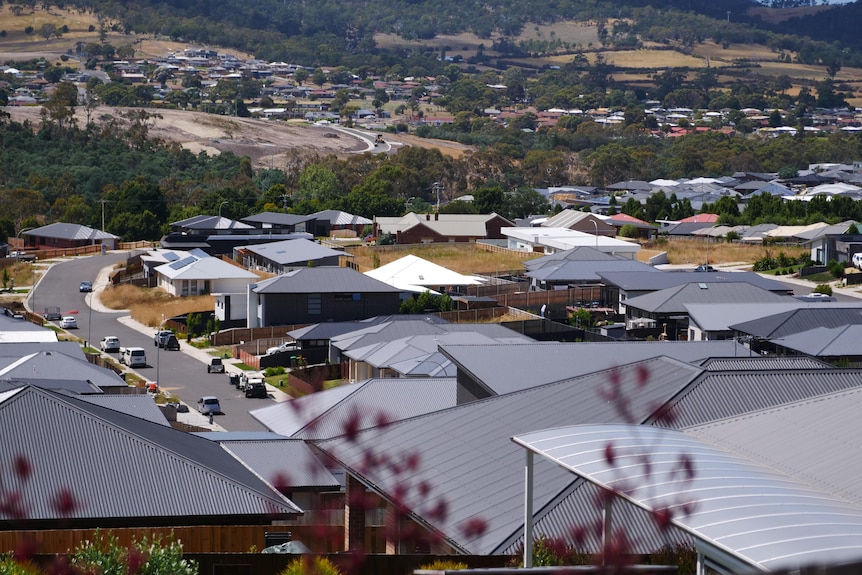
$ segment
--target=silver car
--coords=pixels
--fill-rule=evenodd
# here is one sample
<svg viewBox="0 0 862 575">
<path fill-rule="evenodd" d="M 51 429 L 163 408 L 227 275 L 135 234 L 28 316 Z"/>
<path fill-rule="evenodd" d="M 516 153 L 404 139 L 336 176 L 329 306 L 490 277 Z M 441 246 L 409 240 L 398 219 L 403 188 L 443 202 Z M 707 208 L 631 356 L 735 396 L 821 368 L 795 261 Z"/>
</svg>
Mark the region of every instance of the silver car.
<svg viewBox="0 0 862 575">
<path fill-rule="evenodd" d="M 217 397 L 213 396 L 204 396 L 198 400 L 197 404 L 198 410 L 201 414 L 207 415 L 212 414 L 217 414 L 221 412 L 219 401 Z"/>
</svg>

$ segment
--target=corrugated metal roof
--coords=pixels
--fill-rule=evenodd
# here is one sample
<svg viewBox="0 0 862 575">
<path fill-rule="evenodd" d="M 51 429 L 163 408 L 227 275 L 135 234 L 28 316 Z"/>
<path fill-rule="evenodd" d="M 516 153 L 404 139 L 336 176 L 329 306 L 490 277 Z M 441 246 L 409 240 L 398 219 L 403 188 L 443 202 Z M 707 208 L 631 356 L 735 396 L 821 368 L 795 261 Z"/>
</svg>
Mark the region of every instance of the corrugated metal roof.
<svg viewBox="0 0 862 575">
<path fill-rule="evenodd" d="M 613 271 L 640 271 L 650 275 L 661 272 L 649 265 L 635 260 L 622 259 L 620 260 L 596 261 L 563 261 L 525 272 L 525 276 L 544 281 L 583 281 L 598 282 L 602 273 Z"/>
<path fill-rule="evenodd" d="M 165 416 L 150 394 L 104 394 L 75 396 L 80 400 L 135 417 L 161 425 L 170 426 Z"/>
<path fill-rule="evenodd" d="M 23 232 L 24 236 L 47 237 L 58 239 L 91 241 L 109 239 L 119 239 L 120 237 L 103 231 L 94 229 L 83 225 L 68 223 L 58 222 L 28 231 Z"/>
<path fill-rule="evenodd" d="M 521 342 L 528 343 L 534 340 L 499 324 L 440 324 L 419 319 L 404 321 L 390 321 L 336 336 L 331 339 L 331 346 L 343 352 L 356 352 L 355 358 L 363 357 L 380 346 L 384 346 L 393 342 L 403 347 L 407 338 L 422 336 L 439 336 L 442 344 L 443 335 L 458 333 L 475 334 L 478 343 L 490 343 L 489 339 L 509 343 Z M 427 354 L 436 350 L 436 346 L 432 349 L 427 347 L 423 348 Z M 358 352 L 361 348 L 365 348 L 365 353 Z M 480 337 L 486 338 L 479 342 Z"/>
<path fill-rule="evenodd" d="M 660 290 L 652 293 L 628 299 L 624 302 L 627 308 L 639 309 L 651 313 L 686 313 L 685 304 L 722 303 L 733 303 L 738 302 L 759 303 L 778 302 L 790 296 L 782 296 L 747 283 L 740 282 L 714 283 L 698 282 L 696 278 L 692 283 Z M 707 273 L 699 273 L 695 276 L 706 275 L 712 275 Z"/>
<path fill-rule="evenodd" d="M 475 277 L 461 274 L 434 263 L 413 255 L 408 255 L 372 270 L 363 273 L 367 276 L 404 290 L 415 291 L 424 291 L 424 289 L 451 286 L 478 285 L 485 281 Z"/>
<path fill-rule="evenodd" d="M 396 321 L 416 321 L 415 316 L 411 315 L 390 315 L 388 316 L 377 316 L 363 320 L 344 322 L 327 322 L 311 325 L 291 331 L 287 334 L 296 339 L 312 340 L 311 339 L 325 340 L 371 326 Z M 450 322 L 436 316 L 423 316 L 422 321 L 433 324 L 446 324 Z"/>
<path fill-rule="evenodd" d="M 613 271 L 603 272 L 599 274 L 603 282 L 627 291 L 655 291 L 691 283 L 713 283 L 744 282 L 770 291 L 785 293 L 789 290 L 786 285 L 774 280 L 763 277 L 753 272 L 737 272 L 720 270 L 716 272 L 669 271 L 658 274 L 639 271 Z"/>
<path fill-rule="evenodd" d="M 525 434 L 514 438 L 516 442 L 600 486 L 623 491 L 626 497 L 649 510 L 658 510 L 687 501 L 695 504 L 688 514 L 677 513 L 672 521 L 712 547 L 706 555 L 719 558 L 726 554 L 754 568 L 763 570 L 794 569 L 809 565 L 858 560 L 862 555 L 862 509 L 836 497 L 832 497 L 786 475 L 677 431 L 629 425 L 576 425 Z M 685 456 L 694 471 L 693 478 L 679 473 L 680 461 Z M 608 445 L 613 445 L 617 456 L 610 461 L 602 455 Z"/>
<path fill-rule="evenodd" d="M 590 373 L 627 363 L 665 355 L 682 361 L 698 364 L 708 357 L 730 357 L 748 355 L 748 349 L 732 340 L 722 341 L 684 342 L 628 342 L 530 343 L 507 345 L 485 345 L 441 346 L 442 353 L 453 361 L 470 377 L 486 386 L 489 391 L 496 394 L 502 394 Z"/>
<path fill-rule="evenodd" d="M 285 226 L 290 226 L 316 219 L 312 216 L 269 212 L 263 212 L 242 218 L 241 221 L 255 223 L 267 223 Z"/>
<path fill-rule="evenodd" d="M 673 427 L 681 428 L 741 415 L 816 396 L 862 386 L 862 370 L 842 369 L 824 369 L 816 371 L 804 371 L 794 370 L 765 372 L 761 370 L 726 372 L 709 372 L 666 407 L 673 412 Z"/>
<path fill-rule="evenodd" d="M 709 358 L 700 365 L 709 371 L 756 371 L 761 370 L 765 371 L 801 369 L 832 369 L 833 366 L 825 362 L 812 358 L 800 356 L 757 356 L 752 357 L 730 358 Z"/>
<path fill-rule="evenodd" d="M 431 490 L 425 497 L 419 488 L 408 491 L 401 500 L 417 515 L 419 521 L 440 532 L 451 544 L 468 553 L 485 554 L 492 552 L 523 524 L 523 452 L 508 439 L 541 425 L 620 421 L 622 416 L 598 391 L 609 382 L 609 373 L 599 373 L 471 403 L 360 432 L 356 434 L 314 443 L 373 488 L 391 498 L 407 486 L 426 486 Z M 627 366 L 617 373 L 636 419 L 645 418 L 653 405 L 660 405 L 690 382 L 701 370 L 665 357 Z M 538 464 L 535 475 L 537 508 L 541 508 L 561 491 L 572 479 L 555 466 Z M 369 455 L 380 452 L 383 445 L 389 461 L 411 456 L 419 459 L 416 466 L 369 465 Z M 488 528 L 480 539 L 468 539 L 460 529 L 466 521 L 478 518 L 486 522 Z M 428 513 L 439 504 L 445 504 L 448 513 L 443 518 Z M 649 373 L 648 385 L 638 385 L 638 374 Z"/>
<path fill-rule="evenodd" d="M 310 215 L 315 219 L 321 221 L 329 221 L 331 225 L 338 226 L 371 225 L 373 221 L 364 217 L 337 210 L 323 210 Z"/>
<path fill-rule="evenodd" d="M 805 304 L 796 309 L 749 321 L 732 325 L 733 330 L 765 339 L 778 338 L 797 333 L 805 332 L 818 327 L 834 328 L 854 324 L 862 324 L 862 307 L 857 303 L 834 302 L 812 303 L 801 302 Z"/>
<path fill-rule="evenodd" d="M 397 363 L 417 358 L 424 358 L 438 350 L 438 346 L 443 345 L 504 343 L 492 337 L 487 336 L 477 329 L 476 331 L 458 331 L 412 336 L 395 340 L 376 343 L 364 346 L 351 346 L 346 350 L 342 349 L 342 354 L 349 358 L 366 363 L 377 368 L 387 368 Z M 506 335 L 506 344 L 512 341 L 514 332 Z"/>
<path fill-rule="evenodd" d="M 293 239 L 271 243 L 242 246 L 246 250 L 266 258 L 273 262 L 282 265 L 293 263 L 306 263 L 310 261 L 331 257 L 337 257 L 341 256 L 352 257 L 354 256 L 346 252 L 328 248 L 308 239 Z"/>
<path fill-rule="evenodd" d="M 593 553 L 600 553 L 602 549 L 601 533 L 595 526 L 603 524 L 602 494 L 598 487 L 582 479 L 575 479 L 574 483 L 543 509 L 534 514 L 533 533 L 566 542 L 574 548 Z M 613 502 L 613 523 L 618 526 L 625 526 L 625 535 L 632 553 L 650 554 L 666 546 L 685 545 L 694 547 L 694 539 L 686 532 L 672 525 L 665 529 L 658 529 L 654 515 L 624 500 Z M 507 555 L 517 555 L 523 551 L 523 530 L 520 529 L 495 552 Z"/>
<path fill-rule="evenodd" d="M 380 293 L 401 293 L 398 289 L 387 284 L 369 277 L 364 274 L 352 269 L 344 267 L 319 267 L 317 268 L 303 268 L 291 271 L 273 278 L 259 282 L 251 289 L 256 293 Z"/>
<path fill-rule="evenodd" d="M 862 347 L 858 344 L 862 338 L 862 325 L 856 324 L 833 328 L 818 327 L 808 331 L 788 335 L 782 338 L 774 338 L 770 341 L 776 345 L 816 357 L 849 357 L 862 355 Z"/>
<path fill-rule="evenodd" d="M 223 448 L 246 465 L 258 476 L 278 489 L 315 488 L 340 489 L 340 484 L 313 453 L 304 441 L 284 438 L 278 440 L 261 440 L 219 441 Z"/>
<path fill-rule="evenodd" d="M 339 436 L 350 426 L 362 429 L 379 425 L 384 421 L 395 421 L 444 409 L 456 405 L 457 385 L 454 378 L 374 378 L 355 384 L 344 385 L 328 390 L 253 411 L 250 414 L 272 431 L 297 438 L 312 439 Z"/>
<path fill-rule="evenodd" d="M 244 230 L 253 229 L 254 226 L 224 217 L 207 215 L 202 214 L 179 221 L 170 223 L 171 228 L 176 228 L 194 230 L 216 230 L 239 229 Z"/>
<path fill-rule="evenodd" d="M 163 520 L 172 524 L 195 522 L 207 517 L 229 518 L 233 516 L 290 517 L 299 511 L 290 501 L 274 491 L 216 444 L 190 434 L 70 397 L 29 386 L 10 395 L 0 405 L 0 474 L 10 489 L 22 491 L 30 519 L 59 519 L 58 513 L 51 501 L 62 490 L 68 490 L 78 503 L 69 519 L 100 521 L 105 518 Z M 24 454 L 33 468 L 27 482 L 21 482 L 10 467 L 15 457 Z M 159 496 L 153 496 L 153 488 L 158 488 Z"/>
<path fill-rule="evenodd" d="M 212 280 L 227 279 L 242 279 L 255 280 L 258 276 L 247 270 L 214 257 L 197 258 L 193 256 L 189 256 L 181 261 L 163 264 L 155 268 L 155 272 L 171 279 L 208 279 Z"/>
<path fill-rule="evenodd" d="M 546 265 L 564 261 L 600 261 L 629 260 L 623 256 L 604 252 L 591 247 L 583 246 L 561 251 L 541 257 L 525 261 L 523 266 L 528 270 L 536 270 Z"/>
<path fill-rule="evenodd" d="M 113 371 L 90 363 L 85 360 L 68 356 L 63 353 L 54 351 L 42 351 L 20 357 L 17 361 L 0 368 L 0 378 L 10 380 L 26 381 L 30 379 L 78 382 L 88 382 L 97 388 L 127 387 L 129 385 L 124 381 Z"/>
<path fill-rule="evenodd" d="M 768 303 L 727 303 L 705 304 L 685 304 L 685 309 L 689 316 L 691 323 L 708 332 L 719 331 L 730 331 L 732 326 L 741 322 L 796 309 L 806 303 L 794 298 L 788 298 L 788 301 L 784 301 Z"/>
<path fill-rule="evenodd" d="M 7 342 L 0 346 L 0 358 L 5 357 L 18 358 L 35 353 L 50 351 L 56 351 L 73 358 L 84 360 L 83 348 L 78 342 L 70 341 L 54 341 L 50 342 Z"/>
<path fill-rule="evenodd" d="M 856 388 L 808 398 L 794 403 L 786 403 L 774 408 L 705 425 L 684 429 L 686 434 L 735 452 L 763 465 L 785 473 L 834 496 L 862 505 L 862 454 L 857 437 L 859 414 L 862 410 L 862 388 Z"/>
</svg>

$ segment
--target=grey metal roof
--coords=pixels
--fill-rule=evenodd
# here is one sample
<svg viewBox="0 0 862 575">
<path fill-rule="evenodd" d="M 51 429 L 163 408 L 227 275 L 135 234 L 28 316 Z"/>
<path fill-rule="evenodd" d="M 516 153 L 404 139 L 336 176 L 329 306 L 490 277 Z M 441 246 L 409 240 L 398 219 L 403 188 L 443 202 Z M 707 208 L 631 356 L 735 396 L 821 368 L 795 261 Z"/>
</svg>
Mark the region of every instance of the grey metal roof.
<svg viewBox="0 0 862 575">
<path fill-rule="evenodd" d="M 255 293 L 271 294 L 295 293 L 401 293 L 399 289 L 369 277 L 362 273 L 346 267 L 321 267 L 317 268 L 305 268 L 297 269 L 275 277 L 258 282 L 252 289 Z"/>
<path fill-rule="evenodd" d="M 819 327 L 808 331 L 788 335 L 781 338 L 774 338 L 770 340 L 773 344 L 809 355 L 817 357 L 849 357 L 862 355 L 862 346 L 858 345 L 862 337 L 862 325 L 856 324 L 832 328 Z"/>
<path fill-rule="evenodd" d="M 825 394 L 862 387 L 862 370 L 848 369 L 830 369 L 804 370 L 792 369 L 767 371 L 756 369 L 745 371 L 707 372 L 665 407 L 672 416 L 672 427 L 681 428 L 742 415 Z M 669 421 L 657 421 L 654 425 L 668 425 Z"/>
<path fill-rule="evenodd" d="M 748 283 L 740 282 L 727 282 L 709 283 L 699 282 L 668 288 L 651 293 L 627 299 L 624 303 L 627 307 L 641 310 L 652 313 L 686 313 L 685 304 L 716 303 L 733 303 L 737 302 L 758 303 L 778 302 L 790 296 L 783 296 Z M 696 275 L 711 275 L 705 273 Z"/>
<path fill-rule="evenodd" d="M 562 467 L 604 488 L 621 490 L 626 498 L 649 510 L 677 507 L 683 502 L 694 503 L 693 509 L 687 514 L 677 512 L 672 521 L 706 545 L 706 554 L 720 561 L 732 560 L 737 573 L 742 565 L 761 570 L 796 569 L 808 565 L 852 560 L 862 558 L 862 509 L 843 500 L 823 493 L 782 473 L 677 431 L 628 425 L 575 425 L 567 427 L 533 432 L 514 437 L 514 441 Z M 679 473 L 680 462 L 684 457 L 695 471 L 691 478 Z M 602 455 L 609 444 L 614 446 L 617 457 L 610 461 Z"/>
<path fill-rule="evenodd" d="M 385 421 L 395 421 L 451 407 L 456 405 L 456 383 L 454 378 L 375 378 L 358 383 L 339 386 L 335 388 L 251 411 L 251 415 L 272 431 L 295 438 L 311 439 L 332 437 L 342 435 L 349 426 L 364 429 L 378 425 Z"/>
<path fill-rule="evenodd" d="M 819 370 L 834 368 L 831 364 L 812 358 L 801 356 L 757 356 L 730 358 L 709 358 L 700 365 L 709 371 L 752 371 L 761 370 L 765 371 L 799 369 L 815 369 Z"/>
<path fill-rule="evenodd" d="M 658 233 L 674 236 L 686 236 L 691 235 L 694 231 L 705 228 L 711 227 L 715 224 L 706 222 L 682 222 L 660 229 Z"/>
<path fill-rule="evenodd" d="M 785 293 L 789 290 L 786 285 L 753 272 L 737 272 L 720 270 L 716 272 L 671 271 L 660 273 L 646 273 L 642 271 L 608 271 L 599 273 L 601 280 L 607 285 L 615 286 L 628 291 L 656 291 L 690 283 L 724 283 L 731 282 L 735 283 L 744 282 L 770 291 Z"/>
<path fill-rule="evenodd" d="M 253 229 L 253 226 L 225 217 L 202 214 L 178 221 L 170 223 L 171 228 L 179 228 L 197 230 L 214 230 L 218 229 L 225 230 L 233 229 L 238 230 L 246 230 Z"/>
<path fill-rule="evenodd" d="M 109 518 L 131 522 L 141 519 L 149 524 L 160 521 L 173 525 L 205 521 L 256 520 L 295 516 L 299 511 L 290 501 L 272 489 L 216 444 L 190 434 L 67 396 L 30 386 L 2 395 L 0 409 L 0 474 L 24 495 L 30 519 L 60 519 L 52 501 L 61 490 L 68 490 L 78 503 L 68 519 L 90 524 Z M 25 454 L 33 472 L 26 483 L 21 483 L 10 467 L 19 454 Z M 158 487 L 159 495 L 154 497 L 149 486 Z"/>
<path fill-rule="evenodd" d="M 809 303 L 801 302 L 805 304 L 794 309 L 765 317 L 735 324 L 731 326 L 735 331 L 766 339 L 777 338 L 810 330 L 819 327 L 833 328 L 857 324 L 862 324 L 862 306 L 858 303 L 837 302 Z"/>
<path fill-rule="evenodd" d="M 8 378 L 6 379 L 0 379 L 0 390 L 15 389 L 30 385 L 44 389 L 81 395 L 102 394 L 101 390 L 90 382 L 85 380 L 71 379 L 54 379 L 32 378 L 22 379 Z"/>
<path fill-rule="evenodd" d="M 310 261 L 326 258 L 342 256 L 354 257 L 346 252 L 325 247 L 313 241 L 306 239 L 292 239 L 272 243 L 243 246 L 244 249 L 282 265 L 299 263 L 306 264 Z"/>
<path fill-rule="evenodd" d="M 856 222 L 851 220 L 842 223 L 811 229 L 796 234 L 797 237 L 805 242 L 813 241 L 829 235 L 839 235 L 846 234 L 850 226 Z"/>
<path fill-rule="evenodd" d="M 862 408 L 862 386 L 854 388 L 811 397 L 752 414 L 719 421 L 705 425 L 683 429 L 686 434 L 735 452 L 804 481 L 820 490 L 862 506 L 862 453 L 856 446 L 859 413 Z"/>
<path fill-rule="evenodd" d="M 313 453 L 305 441 L 282 438 L 265 440 L 225 440 L 219 442 L 226 451 L 241 461 L 266 482 L 280 490 L 309 488 L 320 489 L 340 489 L 340 484 Z"/>
<path fill-rule="evenodd" d="M 648 274 L 662 273 L 649 265 L 635 260 L 622 259 L 610 261 L 564 261 L 554 264 L 546 265 L 540 268 L 528 271 L 523 275 L 542 281 L 582 281 L 599 282 L 602 272 L 625 271 L 638 271 Z"/>
<path fill-rule="evenodd" d="M 458 368 L 483 385 L 493 394 L 503 394 L 598 371 L 631 362 L 664 355 L 686 362 L 698 364 L 708 357 L 730 357 L 748 355 L 749 350 L 734 340 L 721 341 L 683 342 L 622 342 L 532 343 L 505 345 L 451 345 L 441 346 L 442 353 L 456 363 Z"/>
<path fill-rule="evenodd" d="M 390 364 L 390 368 L 398 373 L 400 377 L 455 377 L 457 374 L 457 368 L 451 361 L 440 353 L 436 351 L 427 355 L 417 357 Z"/>
<path fill-rule="evenodd" d="M 331 346 L 344 352 L 365 349 L 365 354 L 374 350 L 374 346 L 386 345 L 392 342 L 420 336 L 437 336 L 441 338 L 446 334 L 465 333 L 475 335 L 478 341 L 482 335 L 485 340 L 476 343 L 489 343 L 488 338 L 507 343 L 523 342 L 528 343 L 535 340 L 499 324 L 494 323 L 480 324 L 469 323 L 459 324 L 430 322 L 419 316 L 411 321 L 388 321 L 331 338 Z M 433 350 L 425 348 L 428 353 L 436 350 L 436 345 Z M 364 357 L 363 353 L 357 352 L 357 357 Z"/>
<path fill-rule="evenodd" d="M 0 347 L 0 358 L 18 358 L 35 353 L 50 351 L 55 351 L 70 357 L 83 360 L 85 359 L 81 345 L 77 342 L 71 341 L 53 341 L 49 342 L 4 342 Z"/>
<path fill-rule="evenodd" d="M 530 430 L 539 422 L 543 425 L 620 421 L 623 415 L 598 391 L 609 384 L 609 373 L 598 373 L 475 402 L 329 440 L 315 441 L 317 446 L 345 466 L 346 470 L 389 499 L 394 499 L 406 486 L 418 486 L 405 492 L 400 501 L 413 511 L 418 521 L 438 532 L 452 545 L 466 553 L 489 554 L 519 530 L 523 522 L 523 453 L 508 438 Z M 640 421 L 649 414 L 650 406 L 660 405 L 690 382 L 701 370 L 667 358 L 658 358 L 627 366 L 616 373 L 629 399 L 633 417 Z M 539 464 L 535 474 L 537 510 L 554 497 L 572 481 L 561 469 Z M 383 445 L 389 458 L 416 457 L 416 466 L 369 465 L 368 454 L 379 453 Z M 470 539 L 460 529 L 466 521 L 477 518 L 484 520 L 487 528 L 482 538 Z M 431 512 L 439 505 L 445 505 L 445 518 Z M 647 386 L 637 384 L 643 374 L 649 374 Z M 419 485 L 429 486 L 427 496 Z"/>
<path fill-rule="evenodd" d="M 23 232 L 24 236 L 47 237 L 58 239 L 91 241 L 107 239 L 120 239 L 118 236 L 82 225 L 69 223 L 57 222 L 28 231 Z"/>
<path fill-rule="evenodd" d="M 88 382 L 98 388 L 128 387 L 127 383 L 111 370 L 90 363 L 85 360 L 71 357 L 59 352 L 51 351 L 43 351 L 20 357 L 17 361 L 0 368 L 0 378 L 26 381 L 30 379 L 51 380 L 77 382 Z"/>
<path fill-rule="evenodd" d="M 329 221 L 331 225 L 337 225 L 341 226 L 348 225 L 368 225 L 373 223 L 373 221 L 364 217 L 337 210 L 323 210 L 310 215 L 315 219 L 321 221 Z"/>
<path fill-rule="evenodd" d="M 524 267 L 529 270 L 535 270 L 549 264 L 564 261 L 611 261 L 628 259 L 623 256 L 604 252 L 591 247 L 583 246 L 561 251 L 534 259 L 524 261 Z"/>
<path fill-rule="evenodd" d="M 696 325 L 705 331 L 729 331 L 734 324 L 799 308 L 805 303 L 795 298 L 789 298 L 788 302 L 758 303 L 724 303 L 702 304 L 685 304 L 684 308 L 688 313 L 691 323 Z"/>
<path fill-rule="evenodd" d="M 291 226 L 316 219 L 312 216 L 270 212 L 264 212 L 251 215 L 240 219 L 240 221 L 247 223 L 259 223 L 263 224 L 268 223 L 283 226 Z"/>
<path fill-rule="evenodd" d="M 377 316 L 363 320 L 344 322 L 326 322 L 312 325 L 287 332 L 290 336 L 297 340 L 325 340 L 371 326 L 396 321 L 416 321 L 415 316 L 407 314 L 403 315 Z M 423 316 L 423 322 L 435 324 L 445 324 L 450 322 L 436 316 Z"/>
<path fill-rule="evenodd" d="M 170 424 L 156 403 L 151 395 L 145 393 L 137 394 L 114 394 L 83 395 L 77 396 L 78 399 L 122 413 L 161 425 L 170 426 Z"/>
</svg>

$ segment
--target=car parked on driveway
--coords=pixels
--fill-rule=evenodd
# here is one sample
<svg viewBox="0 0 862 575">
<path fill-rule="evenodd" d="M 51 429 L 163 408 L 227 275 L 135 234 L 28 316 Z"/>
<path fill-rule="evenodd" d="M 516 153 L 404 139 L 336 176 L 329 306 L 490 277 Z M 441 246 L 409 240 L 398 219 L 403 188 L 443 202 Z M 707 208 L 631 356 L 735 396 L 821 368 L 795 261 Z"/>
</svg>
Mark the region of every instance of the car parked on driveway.
<svg viewBox="0 0 862 575">
<path fill-rule="evenodd" d="M 80 284 L 79 288 L 79 292 L 86 293 L 92 292 L 93 291 L 93 287 L 91 282 L 89 281 L 82 281 Z"/>
<path fill-rule="evenodd" d="M 63 329 L 77 329 L 78 327 L 76 319 L 74 316 L 64 316 L 59 322 L 59 327 Z"/>
<path fill-rule="evenodd" d="M 104 336 L 100 341 L 99 346 L 102 351 L 107 353 L 118 352 L 120 351 L 120 341 L 118 337 L 114 336 Z"/>
<path fill-rule="evenodd" d="M 212 358 L 210 362 L 207 366 L 207 373 L 225 373 L 225 367 L 223 363 L 221 358 Z"/>
<path fill-rule="evenodd" d="M 199 413 L 206 415 L 209 414 L 217 414 L 221 412 L 220 404 L 218 398 L 214 396 L 204 396 L 198 400 L 197 405 Z"/>
</svg>

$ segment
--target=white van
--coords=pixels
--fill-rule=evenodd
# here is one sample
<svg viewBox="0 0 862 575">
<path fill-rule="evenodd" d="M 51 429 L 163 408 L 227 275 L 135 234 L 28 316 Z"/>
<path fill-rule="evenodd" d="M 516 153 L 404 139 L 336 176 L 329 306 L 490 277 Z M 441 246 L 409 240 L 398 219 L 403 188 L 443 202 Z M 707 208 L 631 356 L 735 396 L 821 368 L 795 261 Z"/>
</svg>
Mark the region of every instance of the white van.
<svg viewBox="0 0 862 575">
<path fill-rule="evenodd" d="M 853 254 L 851 262 L 853 266 L 857 269 L 862 270 L 862 252 L 858 252 Z"/>
<path fill-rule="evenodd" d="M 127 347 L 122 350 L 120 357 L 120 363 L 132 367 L 145 367 L 148 365 L 144 348 L 140 347 Z"/>
</svg>

